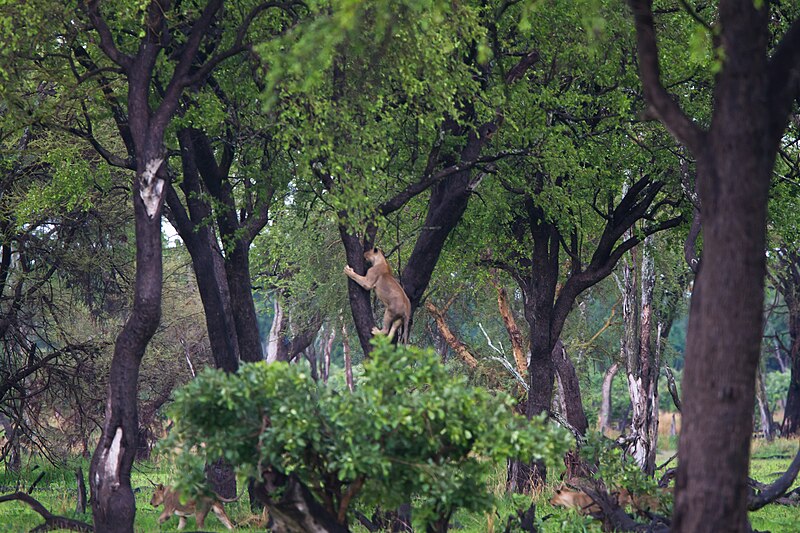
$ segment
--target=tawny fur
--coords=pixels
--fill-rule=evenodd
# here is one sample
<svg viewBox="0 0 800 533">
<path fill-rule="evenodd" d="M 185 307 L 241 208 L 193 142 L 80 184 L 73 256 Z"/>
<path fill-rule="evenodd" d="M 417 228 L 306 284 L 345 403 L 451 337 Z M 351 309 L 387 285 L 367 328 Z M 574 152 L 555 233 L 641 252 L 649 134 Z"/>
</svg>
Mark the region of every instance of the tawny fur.
<svg viewBox="0 0 800 533">
<path fill-rule="evenodd" d="M 561 485 L 555 489 L 554 494 L 549 501 L 552 505 L 576 509 L 582 514 L 599 513 L 601 509 L 588 494 L 580 490 L 567 489 L 565 485 Z M 642 494 L 632 495 L 627 489 L 623 488 L 618 491 L 612 492 L 612 496 L 616 496 L 618 505 L 623 508 L 630 507 L 640 512 L 661 510 L 663 506 L 659 495 Z M 667 491 L 662 490 L 661 495 L 666 495 Z"/>
<path fill-rule="evenodd" d="M 170 518 L 173 514 L 179 517 L 178 530 L 182 530 L 186 524 L 186 517 L 195 515 L 197 528 L 201 530 L 204 526 L 204 521 L 209 511 L 213 511 L 226 528 L 234 529 L 233 524 L 225 512 L 222 501 L 235 501 L 216 497 L 200 497 L 197 501 L 190 499 L 181 504 L 179 493 L 167 488 L 160 483 L 155 489 L 150 504 L 155 507 L 164 504 L 164 509 L 158 519 L 158 523 L 162 524 Z"/>
<path fill-rule="evenodd" d="M 386 334 L 391 340 L 401 325 L 403 329 L 402 343 L 408 344 L 411 313 L 410 301 L 399 282 L 394 278 L 391 268 L 381 250 L 377 248 L 372 248 L 364 253 L 364 257 L 371 265 L 364 276 L 358 275 L 348 264 L 344 268 L 344 273 L 366 290 L 375 290 L 377 297 L 383 302 L 385 309 L 382 329 L 373 328 L 372 334 Z"/>
<path fill-rule="evenodd" d="M 596 513 L 601 511 L 601 509 L 590 496 L 582 491 L 566 489 L 564 486 L 555 488 L 554 495 L 550 498 L 549 503 L 555 506 L 561 506 L 578 510 L 579 513 L 583 514 Z"/>
</svg>

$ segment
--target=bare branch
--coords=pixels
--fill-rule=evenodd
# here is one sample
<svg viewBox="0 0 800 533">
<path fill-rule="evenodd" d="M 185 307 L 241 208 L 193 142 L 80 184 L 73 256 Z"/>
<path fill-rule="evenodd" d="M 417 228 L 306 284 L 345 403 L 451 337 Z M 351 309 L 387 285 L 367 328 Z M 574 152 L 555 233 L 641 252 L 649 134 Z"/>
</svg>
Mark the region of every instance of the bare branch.
<svg viewBox="0 0 800 533">
<path fill-rule="evenodd" d="M 762 490 L 758 495 L 751 497 L 748 503 L 748 510 L 752 512 L 761 508 L 782 496 L 791 486 L 800 471 L 800 450 L 799 450 L 789 467 L 779 479 Z"/>
<path fill-rule="evenodd" d="M 39 501 L 27 494 L 22 492 L 17 492 L 10 494 L 0 496 L 0 503 L 8 501 L 21 501 L 30 506 L 32 510 L 39 514 L 45 519 L 45 523 L 31 531 L 48 531 L 56 529 L 66 529 L 72 531 L 77 531 L 91 533 L 95 529 L 89 524 L 62 516 L 53 514 L 46 509 Z"/>
</svg>

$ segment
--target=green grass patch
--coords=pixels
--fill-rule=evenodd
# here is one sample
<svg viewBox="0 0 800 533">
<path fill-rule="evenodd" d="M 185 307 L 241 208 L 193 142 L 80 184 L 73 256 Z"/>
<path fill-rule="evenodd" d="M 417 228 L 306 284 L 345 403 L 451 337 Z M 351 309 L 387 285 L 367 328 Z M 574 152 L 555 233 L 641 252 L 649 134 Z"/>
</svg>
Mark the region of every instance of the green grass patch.
<svg viewBox="0 0 800 533">
<path fill-rule="evenodd" d="M 497 465 L 488 489 L 498 497 L 496 507 L 485 513 L 457 512 L 451 523 L 462 533 L 487 533 L 503 531 L 508 518 L 535 501 L 540 532 L 584 533 L 601 531 L 599 522 L 570 510 L 551 506 L 548 502 L 553 488 L 546 489 L 532 501 L 530 497 L 504 495 L 505 470 L 504 465 Z M 19 490 L 26 491 L 37 478 L 42 475 L 31 495 L 38 500 L 51 512 L 91 523 L 91 513 L 75 514 L 77 494 L 74 470 L 80 465 L 86 477 L 90 466 L 86 460 L 75 460 L 59 467 L 42 462 L 30 462 L 17 474 L 0 470 L 0 488 L 3 494 Z M 132 477 L 137 504 L 135 531 L 145 533 L 156 531 L 177 531 L 178 519 L 174 516 L 162 526 L 156 522 L 162 508 L 153 508 L 149 503 L 155 483 L 171 484 L 179 474 L 171 465 L 146 463 L 136 463 Z M 773 482 L 785 471 L 797 450 L 797 440 L 778 439 L 771 443 L 754 441 L 750 476 L 763 483 Z M 800 508 L 773 504 L 749 515 L 756 530 L 791 533 L 796 532 L 800 523 Z M 16 533 L 29 531 L 42 523 L 41 517 L 21 502 L 0 503 L 0 523 L 5 531 Z M 264 531 L 256 526 L 257 517 L 250 512 L 248 496 L 245 490 L 239 500 L 225 505 L 227 513 L 241 532 Z M 216 532 L 227 531 L 212 512 L 208 514 L 204 530 Z M 189 517 L 186 530 L 196 530 L 195 520 Z M 350 527 L 355 533 L 367 530 L 354 522 Z M 551 472 L 554 477 L 558 477 L 559 472 Z M 244 485 L 240 482 L 239 487 L 241 492 Z M 361 509 L 366 514 L 370 514 L 369 510 Z M 664 451 L 666 457 L 672 454 Z M 800 486 L 796 481 L 794 487 Z"/>
</svg>

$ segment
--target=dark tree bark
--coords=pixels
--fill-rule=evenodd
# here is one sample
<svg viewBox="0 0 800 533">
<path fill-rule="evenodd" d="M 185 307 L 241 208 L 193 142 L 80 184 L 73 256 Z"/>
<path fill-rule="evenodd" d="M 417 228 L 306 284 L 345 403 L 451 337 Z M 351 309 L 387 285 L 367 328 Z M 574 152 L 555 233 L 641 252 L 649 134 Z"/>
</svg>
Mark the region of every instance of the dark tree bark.
<svg viewBox="0 0 800 533">
<path fill-rule="evenodd" d="M 645 96 L 654 114 L 696 157 L 704 236 L 702 264 L 696 280 L 691 305 L 685 359 L 679 462 L 672 527 L 674 531 L 703 531 L 711 524 L 719 531 L 749 532 L 747 516 L 749 448 L 752 433 L 755 378 L 760 352 L 764 296 L 766 212 L 769 184 L 780 137 L 787 126 L 789 110 L 798 93 L 797 74 L 800 61 L 800 23 L 794 22 L 770 58 L 768 54 L 770 2 L 756 3 L 749 0 L 722 0 L 719 4 L 719 42 L 725 57 L 714 87 L 714 106 L 710 128 L 706 131 L 684 113 L 679 104 L 662 86 L 651 0 L 630 0 L 636 25 L 640 71 Z"/>
<path fill-rule="evenodd" d="M 226 274 L 214 227 L 208 221 L 212 215 L 211 206 L 203 198 L 203 189 L 192 142 L 191 133 L 187 128 L 177 132 L 182 154 L 183 179 L 180 185 L 186 202 L 186 209 L 171 183 L 168 187 L 166 201 L 169 207 L 168 215 L 190 254 L 205 315 L 208 334 L 215 366 L 229 372 L 235 372 L 238 368 L 239 352 Z"/>
<path fill-rule="evenodd" d="M 566 351 L 561 340 L 559 340 L 554 348 L 553 358 L 555 370 L 561 386 L 565 410 L 565 415 L 568 422 L 580 435 L 585 435 L 588 428 L 588 423 L 583 406 L 580 389 L 580 385 L 576 370 Z"/>
<path fill-rule="evenodd" d="M 222 207 L 215 213 L 224 252 L 224 262 L 230 300 L 230 306 L 241 360 L 248 362 L 261 361 L 263 357 L 257 318 L 253 297 L 249 264 L 249 250 L 254 238 L 267 223 L 269 210 L 274 191 L 268 176 L 263 176 L 267 183 L 264 192 L 252 203 L 237 204 L 229 175 L 230 167 L 234 161 L 233 148 L 229 142 L 224 144 L 220 162 L 215 156 L 211 141 L 203 131 L 191 130 L 188 141 L 193 147 L 193 151 L 185 151 L 182 155 L 193 155 L 196 160 L 195 164 L 209 193 Z"/>
<path fill-rule="evenodd" d="M 488 257 L 482 260 L 483 264 L 504 270 L 519 284 L 524 296 L 524 311 L 530 330 L 530 361 L 528 369 L 529 391 L 526 414 L 530 417 L 549 411 L 553 392 L 554 367 L 553 350 L 560 336 L 568 314 L 579 294 L 611 274 L 623 254 L 638 244 L 643 237 L 679 224 L 680 218 L 672 218 L 655 225 L 644 227 L 641 232 L 617 242 L 634 223 L 651 215 L 650 211 L 656 197 L 664 184 L 645 177 L 633 184 L 609 215 L 605 227 L 590 261 L 585 266 L 581 263 L 577 235 L 573 234 L 569 240 L 567 251 L 571 259 L 570 271 L 560 291 L 556 294 L 560 271 L 559 257 L 562 244 L 567 242 L 530 195 L 525 196 L 515 224 L 521 229 L 516 237 L 524 242 L 527 231 L 534 242 L 530 257 L 515 256 L 508 262 Z M 516 477 L 508 480 L 508 489 L 528 491 L 532 484 L 544 483 L 546 473 L 543 464 L 530 469 L 515 465 L 509 469 Z M 537 176 L 539 190 L 545 176 Z"/>
<path fill-rule="evenodd" d="M 87 502 L 87 498 L 85 482 L 83 472 L 81 467 L 78 467 L 75 472 L 76 478 L 77 494 L 76 507 L 75 512 L 81 514 L 86 513 Z"/>
<path fill-rule="evenodd" d="M 585 436 L 588 426 L 588 422 L 583 405 L 577 373 L 560 338 L 556 343 L 552 356 L 560 394 L 563 402 L 564 415 L 572 431 L 576 438 Z M 578 449 L 567 452 L 564 458 L 566 468 L 564 479 L 573 479 L 590 476 L 591 472 L 587 464 L 580 457 Z"/>
<path fill-rule="evenodd" d="M 110 369 L 107 405 L 101 436 L 91 462 L 90 481 L 95 529 L 102 531 L 132 531 L 135 513 L 135 500 L 130 482 L 131 468 L 136 453 L 138 425 L 137 396 L 139 368 L 147 345 L 159 324 L 161 313 L 162 272 L 161 249 L 161 226 L 159 202 L 153 215 L 149 215 L 146 206 L 139 193 L 147 166 L 160 165 L 162 161 L 157 157 L 136 164 L 142 171 L 138 172 L 134 187 L 134 203 L 137 249 L 137 264 L 133 310 L 117 338 Z"/>
<path fill-rule="evenodd" d="M 788 314 L 787 318 L 789 327 L 789 342 L 790 382 L 784 409 L 784 418 L 781 428 L 781 434 L 785 436 L 796 435 L 800 430 L 800 252 L 783 248 L 778 254 L 778 266 L 772 274 L 771 278 L 776 289 L 781 293 L 787 306 Z"/>
<path fill-rule="evenodd" d="M 146 347 L 160 322 L 162 284 L 161 214 L 167 178 L 165 159 L 164 134 L 178 106 L 179 98 L 187 86 L 201 83 L 207 75 L 226 55 L 214 56 L 191 73 L 199 47 L 222 5 L 221 0 L 210 0 L 188 29 L 187 38 L 180 55 L 175 58 L 175 68 L 159 102 L 154 109 L 150 101 L 150 86 L 167 30 L 169 2 L 152 2 L 148 5 L 145 29 L 135 55 L 128 55 L 117 48 L 114 35 L 101 14 L 97 1 L 80 4 L 98 38 L 98 44 L 107 57 L 120 69 L 127 81 L 127 108 L 124 114 L 119 103 L 122 99 L 113 93 L 111 88 L 104 88 L 115 114 L 121 137 L 133 159 L 129 162 L 113 156 L 93 139 L 95 147 L 108 161 L 136 170 L 132 188 L 136 239 L 136 273 L 132 311 L 116 340 L 109 376 L 108 398 L 101 436 L 91 462 L 90 481 L 94 526 L 97 531 L 133 531 L 135 502 L 131 485 L 131 467 L 136 452 L 138 427 L 137 390 L 139 369 Z M 86 57 L 78 60 L 85 65 Z"/>
<path fill-rule="evenodd" d="M 292 337 L 288 330 L 288 316 L 283 331 L 279 331 L 278 335 L 275 360 L 278 361 L 292 361 L 312 344 L 318 333 L 322 324 L 321 316 L 317 315 L 312 317 L 309 323 L 304 326 L 298 334 Z"/>
<path fill-rule="evenodd" d="M 263 473 L 263 482 L 256 483 L 254 487 L 253 496 L 269 509 L 271 522 L 270 531 L 277 533 L 347 533 L 349 528 L 319 504 L 307 487 L 295 477 L 268 471 Z"/>
</svg>

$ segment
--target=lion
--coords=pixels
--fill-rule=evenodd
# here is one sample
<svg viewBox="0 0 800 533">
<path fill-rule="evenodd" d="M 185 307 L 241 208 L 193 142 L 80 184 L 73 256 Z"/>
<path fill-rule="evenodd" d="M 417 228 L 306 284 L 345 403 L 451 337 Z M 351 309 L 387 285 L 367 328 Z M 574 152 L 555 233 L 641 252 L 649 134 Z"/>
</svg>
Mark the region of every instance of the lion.
<svg viewBox="0 0 800 533">
<path fill-rule="evenodd" d="M 589 495 L 582 491 L 578 490 L 570 490 L 562 486 L 555 488 L 553 495 L 548 502 L 552 505 L 575 509 L 582 514 L 588 514 L 600 512 L 600 508 Z"/>
<path fill-rule="evenodd" d="M 364 259 L 371 264 L 365 276 L 358 275 L 348 264 L 344 268 L 344 273 L 366 290 L 374 289 L 378 298 L 383 302 L 385 309 L 382 329 L 373 326 L 372 335 L 383 334 L 393 338 L 398 328 L 402 325 L 403 329 L 403 335 L 402 340 L 403 344 L 408 344 L 411 314 L 411 306 L 410 301 L 401 285 L 394 277 L 390 266 L 381 250 L 377 246 L 364 252 Z"/>
<path fill-rule="evenodd" d="M 164 509 L 158 519 L 158 523 L 162 524 L 170 518 L 173 514 L 179 517 L 178 530 L 182 530 L 186 524 L 186 517 L 195 515 L 197 528 L 201 530 L 204 526 L 204 520 L 211 509 L 225 527 L 231 530 L 235 527 L 225 512 L 222 502 L 232 502 L 236 499 L 225 499 L 218 496 L 214 497 L 205 496 L 199 497 L 197 501 L 190 499 L 182 503 L 178 492 L 169 489 L 162 484 L 157 484 L 150 502 L 154 508 L 164 504 Z"/>
</svg>

